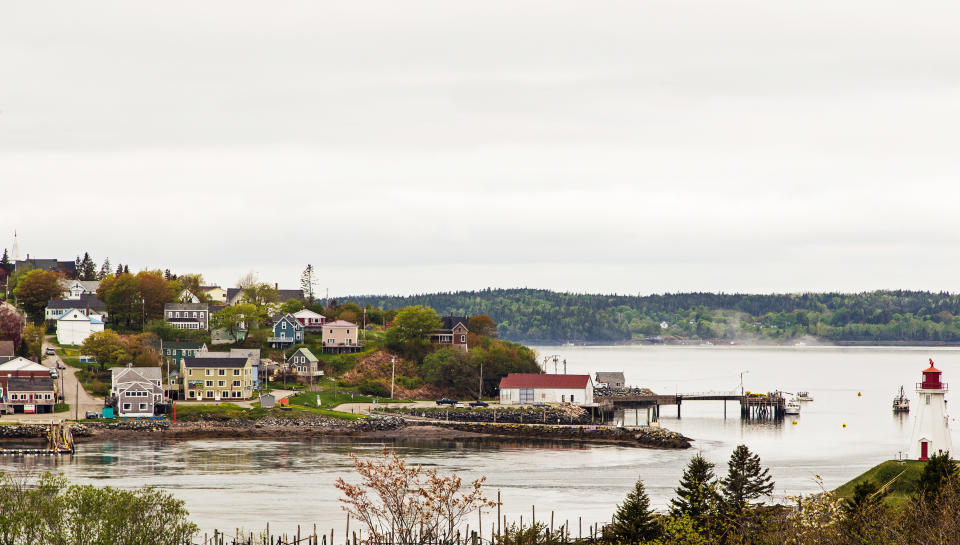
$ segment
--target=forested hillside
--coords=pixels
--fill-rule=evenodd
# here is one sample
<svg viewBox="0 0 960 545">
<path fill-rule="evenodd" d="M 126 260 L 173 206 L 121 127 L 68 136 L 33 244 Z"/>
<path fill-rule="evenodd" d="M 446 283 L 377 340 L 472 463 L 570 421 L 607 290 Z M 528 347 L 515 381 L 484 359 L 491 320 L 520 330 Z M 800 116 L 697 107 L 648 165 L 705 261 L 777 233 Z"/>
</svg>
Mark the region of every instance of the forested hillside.
<svg viewBox="0 0 960 545">
<path fill-rule="evenodd" d="M 960 342 L 960 295 L 945 292 L 879 291 L 854 294 L 824 293 L 759 295 L 755 294 L 687 293 L 637 296 L 564 293 L 531 289 L 488 289 L 479 291 L 427 294 L 402 297 L 380 296 L 353 296 L 341 298 L 340 303 L 351 301 L 363 306 L 370 305 L 385 309 L 417 305 L 430 306 L 442 315 L 453 314 L 465 315 L 488 314 L 498 323 L 501 338 L 524 342 L 615 342 L 649 339 L 688 339 L 786 342 L 805 337 L 814 337 L 825 341 L 908 342 Z"/>
</svg>

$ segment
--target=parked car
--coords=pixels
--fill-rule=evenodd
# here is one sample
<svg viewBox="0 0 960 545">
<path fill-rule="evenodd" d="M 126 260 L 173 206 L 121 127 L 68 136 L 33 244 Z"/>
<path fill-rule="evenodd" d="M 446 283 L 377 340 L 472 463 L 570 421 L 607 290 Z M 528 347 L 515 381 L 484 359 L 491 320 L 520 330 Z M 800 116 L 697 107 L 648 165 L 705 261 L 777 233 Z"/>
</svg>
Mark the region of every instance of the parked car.
<svg viewBox="0 0 960 545">
<path fill-rule="evenodd" d="M 49 372 L 51 378 L 56 379 L 58 378 L 58 372 L 56 369 L 52 368 L 51 368 Z"/>
<path fill-rule="evenodd" d="M 488 407 L 489 405 L 488 403 L 481 400 L 471 402 L 468 404 L 472 407 Z"/>
<path fill-rule="evenodd" d="M 88 419 L 96 419 L 100 418 L 100 414 L 96 411 L 87 411 L 85 414 L 85 418 Z"/>
<path fill-rule="evenodd" d="M 45 354 L 48 355 L 56 355 L 56 352 L 54 348 L 52 347 L 47 347 L 45 351 Z"/>
<path fill-rule="evenodd" d="M 65 369 L 66 367 L 64 363 L 62 361 L 58 360 L 57 363 L 57 368 L 61 370 Z"/>
<path fill-rule="evenodd" d="M 455 406 L 458 402 L 458 401 L 447 398 L 443 398 L 436 401 L 437 406 L 438 405 L 448 405 Z"/>
</svg>

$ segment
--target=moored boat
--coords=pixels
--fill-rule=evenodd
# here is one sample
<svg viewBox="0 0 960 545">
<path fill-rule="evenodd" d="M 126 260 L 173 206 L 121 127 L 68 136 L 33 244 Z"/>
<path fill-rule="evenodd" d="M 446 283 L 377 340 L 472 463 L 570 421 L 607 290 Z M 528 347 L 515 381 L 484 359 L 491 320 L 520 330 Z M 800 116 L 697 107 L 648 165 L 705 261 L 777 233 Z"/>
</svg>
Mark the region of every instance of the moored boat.
<svg viewBox="0 0 960 545">
<path fill-rule="evenodd" d="M 802 391 L 798 392 L 797 397 L 799 401 L 811 401 L 815 400 L 813 398 L 808 391 Z"/>
<path fill-rule="evenodd" d="M 790 415 L 800 415 L 801 406 L 797 398 L 794 398 L 787 401 L 785 405 L 785 414 Z"/>
<path fill-rule="evenodd" d="M 910 400 L 905 394 L 903 386 L 900 387 L 899 395 L 895 396 L 893 400 L 892 406 L 893 412 L 898 413 L 909 412 L 910 408 Z"/>
</svg>

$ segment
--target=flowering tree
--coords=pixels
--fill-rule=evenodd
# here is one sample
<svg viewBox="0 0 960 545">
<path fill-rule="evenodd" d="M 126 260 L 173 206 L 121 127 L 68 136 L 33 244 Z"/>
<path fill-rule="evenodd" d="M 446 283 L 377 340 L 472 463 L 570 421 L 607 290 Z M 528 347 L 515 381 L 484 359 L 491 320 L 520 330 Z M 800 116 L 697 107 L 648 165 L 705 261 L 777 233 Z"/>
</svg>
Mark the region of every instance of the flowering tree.
<svg viewBox="0 0 960 545">
<path fill-rule="evenodd" d="M 480 509 L 497 507 L 497 503 L 489 500 L 483 495 L 482 486 L 485 476 L 465 486 L 458 475 L 442 476 L 435 470 L 425 470 L 419 466 L 409 467 L 393 453 L 386 450 L 379 459 L 362 460 L 353 455 L 355 468 L 361 479 L 360 484 L 349 484 L 340 477 L 334 485 L 345 495 L 341 498 L 342 508 L 365 525 L 368 531 L 366 543 L 389 541 L 399 545 L 417 545 L 426 543 L 449 542 L 454 538 L 461 524 L 468 515 Z"/>
</svg>

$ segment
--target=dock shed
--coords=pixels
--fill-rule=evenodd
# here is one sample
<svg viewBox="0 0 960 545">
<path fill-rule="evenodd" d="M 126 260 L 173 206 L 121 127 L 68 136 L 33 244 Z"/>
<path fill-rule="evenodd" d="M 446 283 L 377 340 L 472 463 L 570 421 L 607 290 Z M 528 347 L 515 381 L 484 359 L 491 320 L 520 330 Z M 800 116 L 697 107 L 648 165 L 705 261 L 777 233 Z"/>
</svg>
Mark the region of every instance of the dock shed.
<svg viewBox="0 0 960 545">
<path fill-rule="evenodd" d="M 595 375 L 595 386 L 599 388 L 608 388 L 619 389 L 626 388 L 625 376 L 623 372 L 597 372 Z"/>
<path fill-rule="evenodd" d="M 542 403 L 560 403 L 593 404 L 593 382 L 589 375 L 575 375 L 520 373 L 511 373 L 501 379 L 500 386 L 500 405 L 507 405 Z"/>
</svg>

